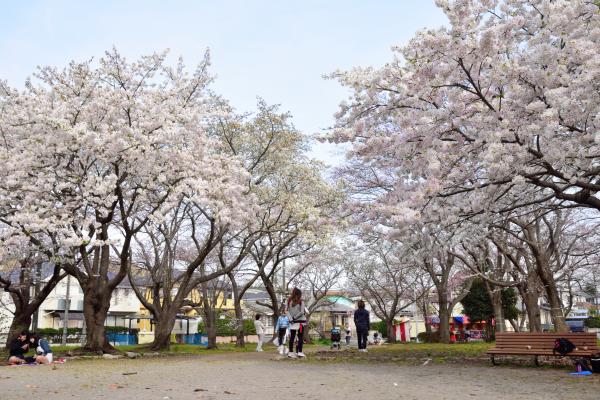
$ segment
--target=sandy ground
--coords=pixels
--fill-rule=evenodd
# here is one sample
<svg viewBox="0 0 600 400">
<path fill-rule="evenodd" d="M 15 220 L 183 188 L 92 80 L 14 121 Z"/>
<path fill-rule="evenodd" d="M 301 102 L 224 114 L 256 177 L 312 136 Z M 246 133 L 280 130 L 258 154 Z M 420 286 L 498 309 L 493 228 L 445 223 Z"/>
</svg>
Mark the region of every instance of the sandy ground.
<svg viewBox="0 0 600 400">
<path fill-rule="evenodd" d="M 389 364 L 328 364 L 298 360 L 279 360 L 271 353 L 233 353 L 209 355 L 128 360 L 99 360 L 73 361 L 56 367 L 46 366 L 0 367 L 0 399 L 5 400 L 33 398 L 48 399 L 160 399 L 250 399 L 254 400 L 301 397 L 305 399 L 462 399 L 575 399 L 600 399 L 600 376 L 572 377 L 566 371 L 557 369 L 443 365 L 409 366 Z"/>
</svg>

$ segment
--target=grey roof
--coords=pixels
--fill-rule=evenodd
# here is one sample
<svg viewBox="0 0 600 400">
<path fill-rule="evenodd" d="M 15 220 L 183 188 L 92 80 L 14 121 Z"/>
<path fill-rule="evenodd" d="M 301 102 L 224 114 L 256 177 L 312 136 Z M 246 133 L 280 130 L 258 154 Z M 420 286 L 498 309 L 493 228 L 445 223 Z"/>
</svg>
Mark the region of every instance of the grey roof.
<svg viewBox="0 0 600 400">
<path fill-rule="evenodd" d="M 246 291 L 242 297 L 242 299 L 249 301 L 264 300 L 269 300 L 271 299 L 266 289 L 262 288 L 252 288 L 247 291 Z"/>
<path fill-rule="evenodd" d="M 262 305 L 256 304 L 258 303 L 247 302 L 246 304 L 245 302 L 245 307 L 250 310 L 265 315 L 269 316 L 273 315 L 273 312 L 271 308 Z"/>
</svg>

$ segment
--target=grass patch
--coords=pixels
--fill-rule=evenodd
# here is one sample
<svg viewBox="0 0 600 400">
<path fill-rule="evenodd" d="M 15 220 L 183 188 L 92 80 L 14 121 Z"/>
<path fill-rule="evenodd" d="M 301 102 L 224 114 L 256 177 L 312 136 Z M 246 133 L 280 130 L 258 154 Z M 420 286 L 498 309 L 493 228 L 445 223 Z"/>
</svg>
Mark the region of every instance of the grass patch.
<svg viewBox="0 0 600 400">
<path fill-rule="evenodd" d="M 192 355 L 209 354 L 230 353 L 249 352 L 255 350 L 255 345 L 251 343 L 247 345 L 243 348 L 237 347 L 233 344 L 219 344 L 217 349 L 206 349 L 206 347 L 197 345 L 179 344 L 171 344 L 170 349 L 165 351 L 161 351 L 157 353 L 165 355 Z M 138 345 L 116 346 L 115 348 L 120 352 L 126 352 L 130 351 L 142 354 L 155 352 L 149 349 L 148 345 Z M 78 348 L 75 346 L 67 346 L 53 345 L 52 348 L 55 358 L 68 356 L 69 352 Z M 9 352 L 5 349 L 0 349 L 0 358 L 7 360 Z M 96 355 L 91 353 L 88 355 Z"/>
<path fill-rule="evenodd" d="M 338 351 L 334 350 L 322 349 L 316 352 L 313 358 L 317 361 L 336 362 L 364 362 L 371 363 L 388 362 L 408 364 L 420 364 L 427 360 L 433 363 L 449 363 L 476 362 L 478 363 L 489 362 L 489 357 L 484 353 L 493 346 L 493 343 L 473 342 L 475 343 L 453 344 L 427 343 L 408 343 L 390 344 L 379 346 L 368 347 L 369 353 L 360 353 L 355 349 Z"/>
</svg>

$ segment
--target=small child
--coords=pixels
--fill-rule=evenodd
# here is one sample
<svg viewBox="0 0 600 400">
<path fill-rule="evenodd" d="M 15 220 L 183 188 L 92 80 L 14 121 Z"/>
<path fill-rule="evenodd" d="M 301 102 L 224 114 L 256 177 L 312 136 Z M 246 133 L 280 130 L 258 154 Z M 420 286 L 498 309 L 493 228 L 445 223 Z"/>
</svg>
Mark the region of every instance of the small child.
<svg viewBox="0 0 600 400">
<path fill-rule="evenodd" d="M 349 348 L 352 335 L 351 334 L 351 330 L 349 326 L 346 327 L 345 336 L 346 346 Z"/>
<path fill-rule="evenodd" d="M 258 352 L 262 352 L 262 345 L 264 341 L 265 332 L 265 328 L 263 324 L 260 319 L 261 318 L 261 314 L 256 314 L 254 323 L 257 336 L 258 336 L 258 342 L 256 350 Z"/>
<path fill-rule="evenodd" d="M 276 323 L 275 331 L 277 332 L 278 338 L 278 351 L 280 355 L 284 355 L 287 349 L 286 349 L 284 344 L 285 342 L 285 338 L 287 331 L 289 327 L 289 318 L 287 317 L 285 307 L 282 307 L 281 314 L 278 319 Z"/>
<path fill-rule="evenodd" d="M 378 345 L 380 344 L 379 332 L 375 332 L 373 336 L 373 344 Z"/>
</svg>

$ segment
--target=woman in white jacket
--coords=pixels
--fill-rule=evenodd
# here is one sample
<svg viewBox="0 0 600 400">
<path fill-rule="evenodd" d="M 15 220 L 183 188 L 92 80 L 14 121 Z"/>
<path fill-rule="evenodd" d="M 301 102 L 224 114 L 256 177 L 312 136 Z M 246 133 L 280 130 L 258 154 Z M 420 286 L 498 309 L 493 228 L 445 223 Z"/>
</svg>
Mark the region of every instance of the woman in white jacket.
<svg viewBox="0 0 600 400">
<path fill-rule="evenodd" d="M 261 318 L 261 314 L 256 314 L 254 323 L 257 336 L 258 336 L 258 342 L 256 350 L 258 352 L 262 352 L 262 345 L 264 341 L 265 333 L 265 329 L 264 325 L 260 319 Z"/>
</svg>

